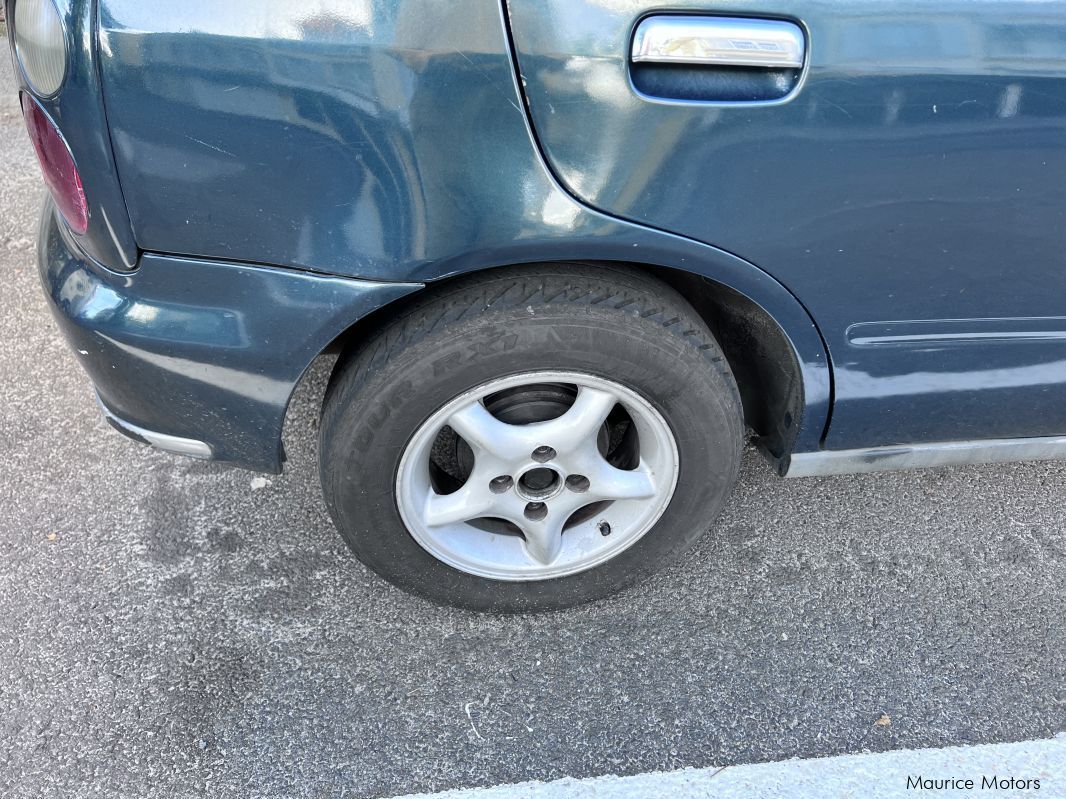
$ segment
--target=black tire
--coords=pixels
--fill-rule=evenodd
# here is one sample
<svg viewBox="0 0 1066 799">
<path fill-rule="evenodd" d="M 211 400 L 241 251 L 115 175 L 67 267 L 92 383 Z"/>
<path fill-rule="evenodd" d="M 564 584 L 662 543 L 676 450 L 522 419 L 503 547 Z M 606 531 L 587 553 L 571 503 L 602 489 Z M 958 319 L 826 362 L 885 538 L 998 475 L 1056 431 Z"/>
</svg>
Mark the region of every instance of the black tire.
<svg viewBox="0 0 1066 799">
<path fill-rule="evenodd" d="M 645 578 L 686 551 L 714 521 L 735 482 L 743 439 L 743 420 L 738 390 L 725 358 L 705 323 L 675 290 L 641 272 L 621 267 L 556 264 L 518 267 L 462 278 L 408 308 L 361 346 L 341 356 L 325 396 L 320 434 L 320 474 L 326 502 L 335 524 L 359 560 L 398 587 L 434 601 L 478 610 L 521 611 L 560 608 L 604 597 Z M 678 483 L 671 502 L 654 527 L 632 546 L 596 568 L 561 578 L 522 582 L 491 580 L 462 572 L 433 557 L 408 532 L 396 507 L 395 482 L 401 456 L 413 432 L 443 404 L 473 387 L 499 377 L 538 369 L 588 372 L 623 383 L 650 400 L 674 432 L 680 460 Z"/>
</svg>

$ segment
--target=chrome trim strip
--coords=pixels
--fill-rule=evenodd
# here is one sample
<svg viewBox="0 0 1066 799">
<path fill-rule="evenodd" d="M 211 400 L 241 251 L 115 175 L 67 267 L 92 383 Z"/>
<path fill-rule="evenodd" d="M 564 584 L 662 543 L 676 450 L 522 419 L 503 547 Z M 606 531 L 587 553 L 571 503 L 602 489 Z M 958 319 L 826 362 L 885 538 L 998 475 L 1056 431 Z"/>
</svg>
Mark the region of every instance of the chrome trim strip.
<svg viewBox="0 0 1066 799">
<path fill-rule="evenodd" d="M 96 392 L 96 399 L 99 406 L 106 419 L 115 427 L 127 435 L 137 440 L 143 441 L 157 448 L 173 453 L 199 459 L 210 459 L 214 456 L 209 445 L 200 441 L 151 431 L 126 421 L 114 414 L 103 402 L 98 392 Z"/>
<path fill-rule="evenodd" d="M 803 68 L 805 54 L 805 39 L 802 29 L 794 23 L 782 20 L 749 19 L 687 15 L 679 16 L 656 15 L 645 18 L 637 26 L 631 48 L 631 60 L 636 63 L 661 63 L 776 68 Z"/>
<path fill-rule="evenodd" d="M 847 450 L 827 450 L 816 452 L 792 454 L 784 477 L 807 477 L 967 465 L 1066 459 L 1066 436 L 931 443 Z"/>
</svg>

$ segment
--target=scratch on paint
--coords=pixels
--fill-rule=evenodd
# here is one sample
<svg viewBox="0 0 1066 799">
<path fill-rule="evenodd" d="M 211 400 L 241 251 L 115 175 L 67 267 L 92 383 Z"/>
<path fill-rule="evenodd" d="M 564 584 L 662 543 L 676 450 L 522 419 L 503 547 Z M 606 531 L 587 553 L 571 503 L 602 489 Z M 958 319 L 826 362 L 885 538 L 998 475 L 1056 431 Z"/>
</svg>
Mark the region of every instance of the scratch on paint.
<svg viewBox="0 0 1066 799">
<path fill-rule="evenodd" d="M 236 158 L 237 156 L 233 153 L 193 137 L 185 135 L 184 137 L 203 146 L 223 154 Z"/>
<path fill-rule="evenodd" d="M 508 94 L 499 87 L 497 80 L 479 66 L 461 50 L 454 51 L 465 60 L 498 92 L 520 113 L 522 113 L 521 109 Z"/>
</svg>

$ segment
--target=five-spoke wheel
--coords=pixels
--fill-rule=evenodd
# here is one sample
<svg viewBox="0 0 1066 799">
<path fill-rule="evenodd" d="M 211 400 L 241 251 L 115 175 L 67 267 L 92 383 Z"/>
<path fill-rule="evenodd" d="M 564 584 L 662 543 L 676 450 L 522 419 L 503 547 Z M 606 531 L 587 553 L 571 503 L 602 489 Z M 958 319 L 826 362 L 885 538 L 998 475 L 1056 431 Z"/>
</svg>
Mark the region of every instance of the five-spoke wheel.
<svg viewBox="0 0 1066 799">
<path fill-rule="evenodd" d="M 439 602 L 492 611 L 544 610 L 601 598 L 639 581 L 681 556 L 712 523 L 736 479 L 743 428 L 740 398 L 728 364 L 704 321 L 674 289 L 648 275 L 625 267 L 554 264 L 516 267 L 470 276 L 433 289 L 341 355 L 324 400 L 319 458 L 325 501 L 340 532 L 362 563 L 404 589 Z"/>
<path fill-rule="evenodd" d="M 437 558 L 468 573 L 500 580 L 529 580 L 563 576 L 596 566 L 634 543 L 653 526 L 672 496 L 678 473 L 677 445 L 667 423 L 648 401 L 630 389 L 602 377 L 572 372 L 524 373 L 489 382 L 448 402 L 416 431 L 402 457 L 395 490 L 401 515 L 415 539 Z"/>
</svg>

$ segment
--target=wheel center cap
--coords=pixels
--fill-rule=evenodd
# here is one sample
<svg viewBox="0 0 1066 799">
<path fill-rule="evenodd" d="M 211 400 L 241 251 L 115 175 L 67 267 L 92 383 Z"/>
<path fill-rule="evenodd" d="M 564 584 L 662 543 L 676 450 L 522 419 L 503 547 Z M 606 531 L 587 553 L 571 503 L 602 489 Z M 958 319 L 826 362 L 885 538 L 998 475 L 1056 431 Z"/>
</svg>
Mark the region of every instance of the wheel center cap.
<svg viewBox="0 0 1066 799">
<path fill-rule="evenodd" d="M 563 489 L 564 483 L 559 473 L 550 467 L 536 466 L 529 469 L 520 476 L 516 482 L 516 492 L 524 499 L 531 502 L 542 502 L 555 496 Z"/>
</svg>

